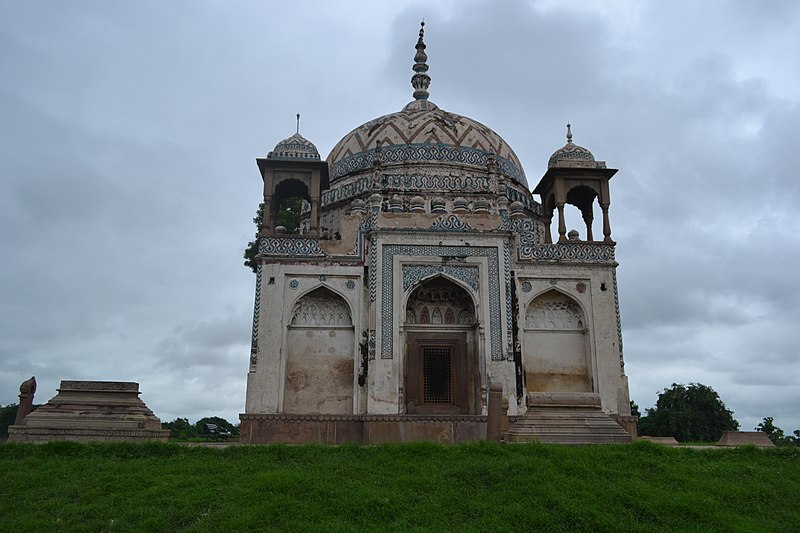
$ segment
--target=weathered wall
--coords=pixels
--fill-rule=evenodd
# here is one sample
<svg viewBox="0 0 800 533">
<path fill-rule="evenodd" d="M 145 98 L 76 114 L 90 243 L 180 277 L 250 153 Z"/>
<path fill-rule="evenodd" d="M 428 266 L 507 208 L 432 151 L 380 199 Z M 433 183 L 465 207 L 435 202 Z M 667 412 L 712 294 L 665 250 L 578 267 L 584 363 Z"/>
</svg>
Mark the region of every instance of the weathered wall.
<svg viewBox="0 0 800 533">
<path fill-rule="evenodd" d="M 310 326 L 300 327 L 290 326 L 287 336 L 288 355 L 284 393 L 284 414 L 353 414 L 354 352 L 354 334 L 352 328 L 328 328 L 324 326 Z"/>
</svg>

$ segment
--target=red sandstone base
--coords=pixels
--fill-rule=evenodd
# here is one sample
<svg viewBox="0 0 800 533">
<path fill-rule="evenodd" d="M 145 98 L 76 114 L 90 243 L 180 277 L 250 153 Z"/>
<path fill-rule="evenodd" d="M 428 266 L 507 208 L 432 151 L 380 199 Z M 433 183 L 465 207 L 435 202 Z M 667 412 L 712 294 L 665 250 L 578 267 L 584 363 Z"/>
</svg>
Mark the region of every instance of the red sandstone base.
<svg viewBox="0 0 800 533">
<path fill-rule="evenodd" d="M 308 443 L 340 444 L 345 442 L 368 444 L 423 441 L 446 443 L 485 440 L 487 435 L 487 416 L 415 415 L 297 415 L 267 414 L 241 414 L 240 444 L 289 443 L 293 444 Z"/>
</svg>

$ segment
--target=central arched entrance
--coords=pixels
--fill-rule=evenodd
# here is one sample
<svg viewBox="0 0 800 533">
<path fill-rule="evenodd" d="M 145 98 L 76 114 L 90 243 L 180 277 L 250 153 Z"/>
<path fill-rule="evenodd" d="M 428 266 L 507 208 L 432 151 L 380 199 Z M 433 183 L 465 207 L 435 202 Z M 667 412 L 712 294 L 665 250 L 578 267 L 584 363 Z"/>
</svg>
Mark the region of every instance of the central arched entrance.
<svg viewBox="0 0 800 533">
<path fill-rule="evenodd" d="M 480 414 L 481 408 L 480 393 L 480 378 L 475 335 L 477 323 L 474 304 L 470 295 L 457 284 L 442 276 L 437 276 L 422 283 L 410 295 L 407 302 L 404 330 L 406 339 L 404 388 L 406 412 L 410 414 Z"/>
</svg>

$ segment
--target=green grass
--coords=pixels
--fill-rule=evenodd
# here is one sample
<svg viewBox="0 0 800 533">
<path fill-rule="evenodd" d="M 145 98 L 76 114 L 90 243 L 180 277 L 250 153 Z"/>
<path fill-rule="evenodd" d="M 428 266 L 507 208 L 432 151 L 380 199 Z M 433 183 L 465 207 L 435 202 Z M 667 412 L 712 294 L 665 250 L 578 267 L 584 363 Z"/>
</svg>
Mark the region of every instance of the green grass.
<svg viewBox="0 0 800 533">
<path fill-rule="evenodd" d="M 221 531 L 244 530 L 319 531 L 750 531 L 800 531 L 800 450 L 795 448 L 675 449 L 649 443 L 610 446 L 500 445 L 485 442 L 454 446 L 416 444 L 376 446 L 236 446 L 220 449 L 159 444 L 94 444 L 0 445 L 0 531 Z"/>
</svg>

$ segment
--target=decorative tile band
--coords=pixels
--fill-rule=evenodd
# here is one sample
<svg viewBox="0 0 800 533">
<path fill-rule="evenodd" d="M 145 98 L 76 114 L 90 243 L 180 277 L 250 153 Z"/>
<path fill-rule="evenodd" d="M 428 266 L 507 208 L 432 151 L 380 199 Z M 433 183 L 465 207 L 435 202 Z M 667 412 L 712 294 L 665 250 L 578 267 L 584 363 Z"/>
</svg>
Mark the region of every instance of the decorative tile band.
<svg viewBox="0 0 800 533">
<path fill-rule="evenodd" d="M 434 275 L 442 273 L 464 282 L 476 292 L 479 290 L 479 271 L 477 266 L 470 265 L 466 266 L 434 265 L 425 264 L 427 265 L 403 265 L 402 269 L 403 279 L 403 290 L 408 291 L 411 287 L 415 286 L 425 279 Z"/>
<path fill-rule="evenodd" d="M 519 259 L 560 261 L 605 262 L 615 262 L 614 244 L 579 242 L 575 243 L 567 242 L 565 243 L 543 244 L 534 244 L 527 248 L 519 247 Z"/>
<path fill-rule="evenodd" d="M 614 292 L 615 308 L 617 323 L 618 342 L 620 357 L 620 367 L 624 375 L 623 341 L 622 336 L 621 320 L 616 272 L 615 268 L 612 275 Z"/>
<path fill-rule="evenodd" d="M 489 153 L 483 150 L 468 147 L 426 143 L 403 144 L 383 146 L 381 150 L 381 159 L 383 163 L 400 163 L 408 161 L 435 161 L 447 163 L 460 163 L 483 167 L 487 166 L 489 162 Z M 355 171 L 372 168 L 375 160 L 375 148 L 344 157 L 329 167 L 329 175 L 331 181 Z M 526 179 L 521 169 L 511 161 L 499 156 L 495 156 L 495 162 L 500 172 L 509 176 L 516 181 L 525 184 Z"/>
<path fill-rule="evenodd" d="M 461 220 L 455 215 L 451 214 L 448 216 L 441 216 L 433 222 L 430 229 L 440 231 L 465 231 L 474 229 L 467 223 Z"/>
<path fill-rule="evenodd" d="M 393 279 L 394 265 L 393 256 L 398 255 L 437 257 L 452 256 L 487 257 L 488 290 L 490 323 L 489 323 L 491 355 L 491 360 L 503 360 L 502 333 L 501 325 L 499 320 L 502 315 L 500 271 L 498 249 L 493 247 L 409 245 L 391 245 L 387 244 L 382 246 L 381 258 L 382 262 L 381 275 L 381 312 L 382 316 L 381 331 L 381 359 L 393 359 L 393 334 L 395 325 Z"/>
<path fill-rule="evenodd" d="M 258 353 L 258 331 L 260 312 L 260 307 L 262 279 L 262 265 L 259 263 L 257 268 L 253 320 L 250 357 L 250 363 L 249 372 L 255 372 L 257 363 Z"/>
<path fill-rule="evenodd" d="M 518 201 L 522 202 L 527 209 L 540 216 L 542 215 L 542 207 L 540 203 L 536 202 L 530 194 L 525 194 L 511 187 L 507 187 L 506 192 L 506 196 L 511 202 Z"/>
<path fill-rule="evenodd" d="M 263 237 L 259 239 L 259 254 L 265 255 L 290 256 L 320 257 L 324 256 L 317 239 L 303 238 L 279 237 Z"/>
<path fill-rule="evenodd" d="M 350 183 L 333 188 L 323 192 L 321 196 L 321 206 L 326 207 L 337 202 L 351 198 L 363 193 L 372 189 L 372 177 L 366 176 Z"/>
<path fill-rule="evenodd" d="M 503 243 L 503 267 L 505 279 L 506 309 L 507 331 L 507 347 L 505 360 L 513 360 L 513 342 L 511 333 L 513 329 L 512 309 L 511 290 L 510 257 L 510 248 L 508 240 L 504 238 Z"/>
<path fill-rule="evenodd" d="M 386 189 L 415 190 L 433 190 L 456 191 L 483 192 L 491 192 L 491 182 L 489 178 L 484 176 L 469 177 L 465 177 L 445 175 L 392 175 L 384 174 L 381 178 L 381 188 Z"/>
</svg>

